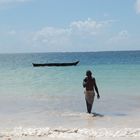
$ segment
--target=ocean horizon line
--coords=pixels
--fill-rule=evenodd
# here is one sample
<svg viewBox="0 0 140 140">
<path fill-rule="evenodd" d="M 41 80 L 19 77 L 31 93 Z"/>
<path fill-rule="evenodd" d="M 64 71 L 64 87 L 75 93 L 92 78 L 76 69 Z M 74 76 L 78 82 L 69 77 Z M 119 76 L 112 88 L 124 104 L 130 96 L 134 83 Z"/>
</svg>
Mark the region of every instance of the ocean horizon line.
<svg viewBox="0 0 140 140">
<path fill-rule="evenodd" d="M 45 52 L 0 52 L 0 56 L 2 54 L 44 54 L 49 53 L 47 54 L 61 53 L 97 53 L 112 52 L 117 52 L 115 53 L 120 52 L 140 52 L 140 50 L 109 50 L 105 51 L 107 50 L 104 50 L 100 51 L 60 51 L 56 52 L 54 51 L 50 52 L 52 51 L 48 52 L 47 51 Z"/>
</svg>

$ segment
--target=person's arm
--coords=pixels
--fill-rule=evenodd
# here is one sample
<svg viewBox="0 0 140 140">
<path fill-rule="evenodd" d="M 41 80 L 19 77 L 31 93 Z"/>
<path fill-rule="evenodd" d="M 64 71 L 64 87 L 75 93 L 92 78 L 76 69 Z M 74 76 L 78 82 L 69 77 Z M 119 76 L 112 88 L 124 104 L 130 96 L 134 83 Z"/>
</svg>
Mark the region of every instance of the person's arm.
<svg viewBox="0 0 140 140">
<path fill-rule="evenodd" d="M 96 79 L 95 82 L 95 88 L 97 95 L 98 100 L 100 97 L 98 89 L 96 82 Z"/>
<path fill-rule="evenodd" d="M 83 81 L 83 87 L 85 88 L 87 83 L 86 80 L 87 82 L 86 77 Z"/>
</svg>

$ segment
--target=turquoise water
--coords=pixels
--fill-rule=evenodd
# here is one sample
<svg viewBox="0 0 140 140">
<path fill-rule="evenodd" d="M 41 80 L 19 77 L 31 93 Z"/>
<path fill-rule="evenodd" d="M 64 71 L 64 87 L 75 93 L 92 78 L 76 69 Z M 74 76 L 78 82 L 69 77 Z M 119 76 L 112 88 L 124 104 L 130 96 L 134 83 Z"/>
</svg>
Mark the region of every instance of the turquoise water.
<svg viewBox="0 0 140 140">
<path fill-rule="evenodd" d="M 108 93 L 112 94 L 112 89 L 114 93 L 120 94 L 131 94 L 133 91 L 133 94 L 137 95 L 139 90 L 140 74 L 140 52 L 133 51 L 135 52 L 115 52 L 81 53 L 52 53 L 28 54 L 0 54 L 0 78 L 1 76 L 0 83 L 0 94 L 7 94 L 11 95 L 14 94 L 26 95 L 39 94 L 47 92 L 47 94 L 52 95 L 56 95 L 71 94 L 71 92 L 78 91 L 76 94 L 81 94 L 80 91 L 84 89 L 82 89 L 82 81 L 85 75 L 86 69 L 91 69 L 95 75 L 99 88 L 100 92 L 106 92 L 103 94 L 108 94 Z M 46 67 L 32 68 L 32 62 L 40 63 L 53 62 L 70 62 L 78 60 L 81 62 L 75 67 Z"/>
<path fill-rule="evenodd" d="M 140 79 L 140 51 L 126 51 L 122 52 L 107 52 L 73 53 L 43 53 L 21 54 L 0 54 L 0 113 L 0 120 L 3 121 L 3 120 L 8 121 L 7 126 L 28 125 L 43 125 L 52 122 L 50 118 L 52 118 L 56 124 L 58 117 L 56 120 L 52 117 L 54 113 L 57 114 L 61 114 L 69 112 L 74 113 L 81 113 L 86 112 L 86 110 L 82 84 L 82 81 L 85 76 L 85 72 L 89 69 L 93 71 L 93 75 L 95 76 L 101 97 L 101 100 L 96 100 L 93 108 L 93 112 L 98 112 L 106 116 L 110 116 L 125 115 L 129 116 L 132 111 L 139 109 L 140 103 L 139 104 L 140 96 L 140 85 L 139 87 Z M 80 62 L 77 66 L 67 67 L 33 67 L 32 63 L 60 62 L 69 62 L 76 61 L 79 60 Z M 64 119 L 59 120 L 59 124 L 65 123 Z M 38 120 L 45 120 L 42 122 Z M 33 119 L 36 122 L 32 122 Z M 3 127 L 6 125 L 3 123 Z"/>
</svg>

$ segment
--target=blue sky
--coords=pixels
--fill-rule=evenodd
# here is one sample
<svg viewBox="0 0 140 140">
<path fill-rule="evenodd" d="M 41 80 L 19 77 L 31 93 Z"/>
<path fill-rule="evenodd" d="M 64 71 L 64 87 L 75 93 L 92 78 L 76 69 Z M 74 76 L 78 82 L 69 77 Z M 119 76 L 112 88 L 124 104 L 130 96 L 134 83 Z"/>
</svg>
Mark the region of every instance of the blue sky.
<svg viewBox="0 0 140 140">
<path fill-rule="evenodd" d="M 28 52 L 71 52 L 96 51 L 106 51 L 129 50 L 140 50 L 140 0 L 0 0 L 0 53 Z"/>
</svg>

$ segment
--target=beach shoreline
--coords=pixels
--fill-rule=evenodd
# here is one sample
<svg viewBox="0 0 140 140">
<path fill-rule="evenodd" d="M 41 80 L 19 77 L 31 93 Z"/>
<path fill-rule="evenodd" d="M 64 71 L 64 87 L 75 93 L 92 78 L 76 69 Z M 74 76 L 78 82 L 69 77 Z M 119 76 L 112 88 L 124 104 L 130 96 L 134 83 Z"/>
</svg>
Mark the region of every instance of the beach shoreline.
<svg viewBox="0 0 140 140">
<path fill-rule="evenodd" d="M 118 140 L 127 140 L 132 139 L 130 140 L 135 140 L 140 138 L 140 128 L 124 128 L 116 129 L 112 128 L 108 129 L 106 128 L 94 129 L 82 128 L 84 129 L 73 128 L 75 129 L 60 128 L 56 128 L 54 129 L 50 128 L 46 127 L 48 128 L 16 128 L 8 132 L 1 132 L 0 135 L 0 139 L 7 140 L 29 140 L 45 140 L 43 139 L 51 140 L 55 140 L 53 139 L 60 140 L 60 139 L 63 140 L 69 139 L 70 140 L 74 139 L 83 140 L 91 140 L 89 139 L 96 140 L 109 140 L 113 139 Z"/>
<path fill-rule="evenodd" d="M 29 125 L 13 127 L 1 128 L 0 131 L 0 140 L 47 140 L 67 140 L 65 139 L 74 140 L 72 139 L 79 140 L 113 140 L 111 139 L 118 140 L 136 140 L 140 139 L 140 134 L 139 119 L 138 115 L 137 117 L 127 116 L 129 117 L 117 116 L 113 117 L 109 116 L 98 116 L 100 115 L 95 116 L 94 114 L 86 114 L 88 113 L 76 114 L 64 113 L 62 116 L 61 121 L 57 117 L 58 124 L 55 124 L 56 121 L 51 124 L 53 125 L 47 126 L 48 125 L 40 126 L 42 125 L 35 126 L 31 126 Z M 39 122 L 41 125 L 41 120 Z M 62 122 L 63 119 L 64 122 Z"/>
<path fill-rule="evenodd" d="M 56 138 L 42 137 L 21 137 L 23 138 L 19 137 L 11 137 L 13 138 L 9 137 L 4 137 L 6 138 L 0 138 L 0 140 L 113 140 L 111 139 L 116 140 L 139 140 L 139 137 L 116 137 L 118 138 L 110 137 L 102 137 L 98 138 L 100 137 L 96 138 L 97 137 L 91 138 L 73 138 L 75 137 L 69 138 L 60 138 L 54 137 Z"/>
</svg>

